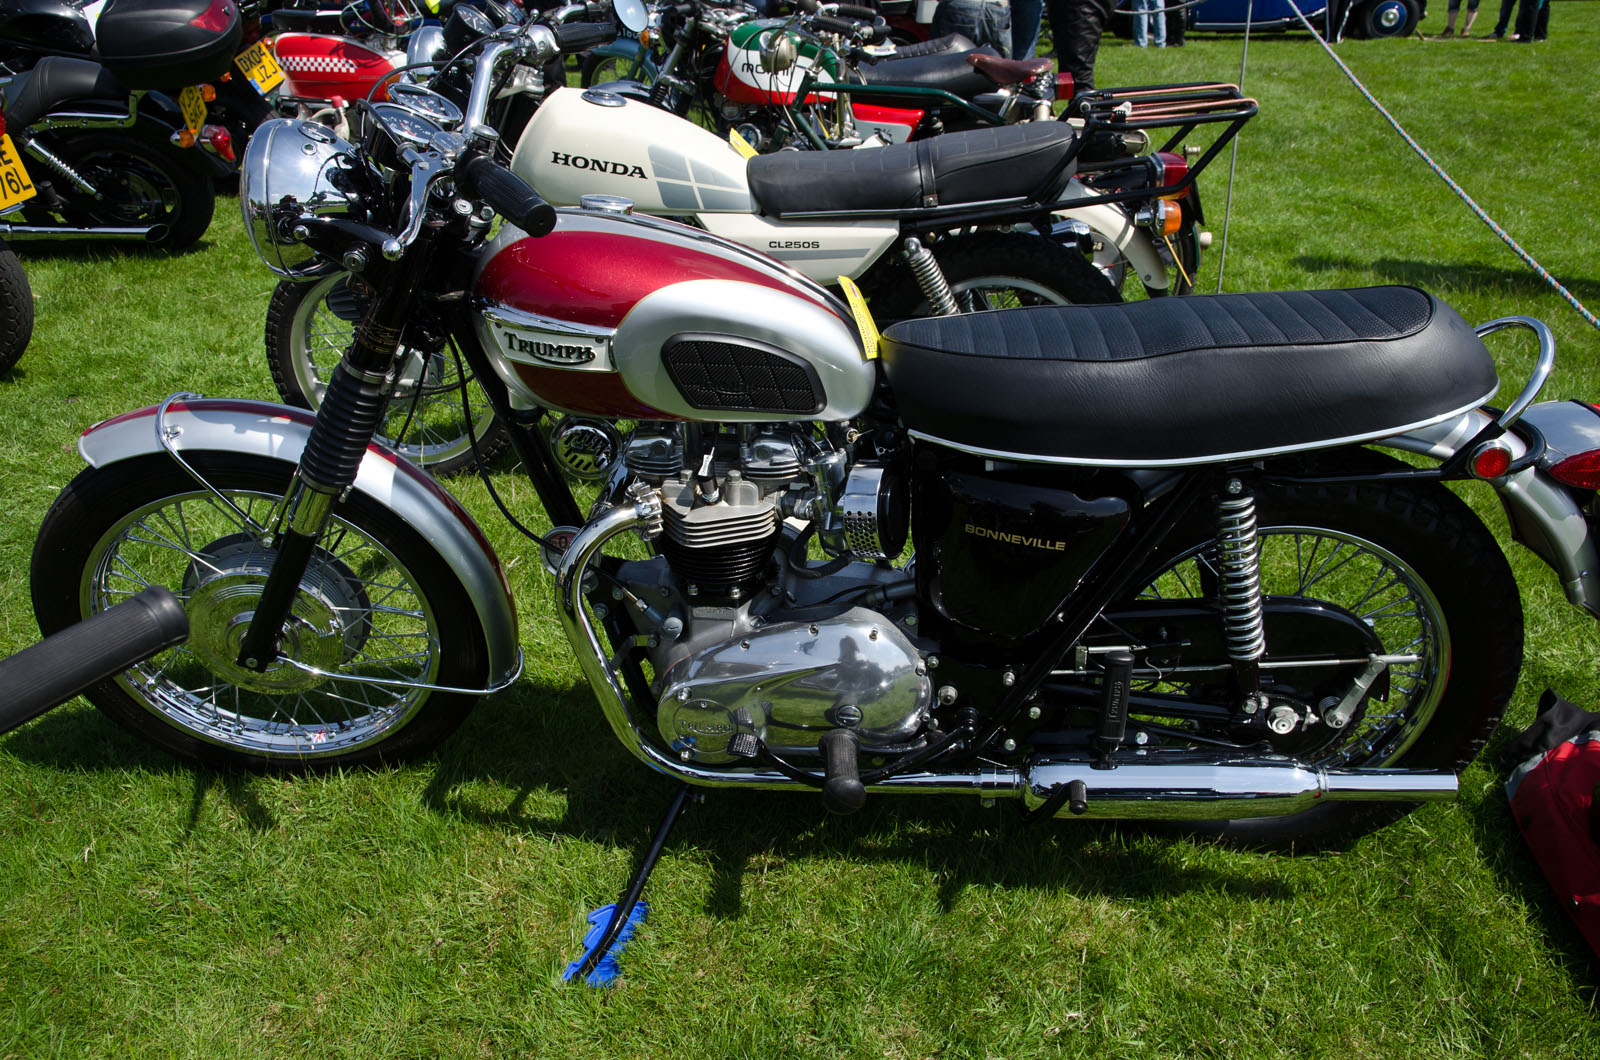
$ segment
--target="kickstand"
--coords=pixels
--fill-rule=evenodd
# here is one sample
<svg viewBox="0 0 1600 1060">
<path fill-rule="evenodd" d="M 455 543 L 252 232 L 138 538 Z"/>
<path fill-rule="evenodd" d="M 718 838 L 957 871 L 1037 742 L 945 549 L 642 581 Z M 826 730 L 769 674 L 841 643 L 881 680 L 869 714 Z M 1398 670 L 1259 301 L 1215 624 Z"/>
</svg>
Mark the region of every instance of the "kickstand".
<svg viewBox="0 0 1600 1060">
<path fill-rule="evenodd" d="M 599 941 L 585 957 L 571 978 L 584 983 L 604 958 L 630 920 L 630 916 L 638 903 L 643 889 L 661 854 L 666 840 L 673 826 L 690 804 L 691 785 L 685 784 L 677 791 L 623 897 L 615 906 L 609 923 Z"/>
</svg>

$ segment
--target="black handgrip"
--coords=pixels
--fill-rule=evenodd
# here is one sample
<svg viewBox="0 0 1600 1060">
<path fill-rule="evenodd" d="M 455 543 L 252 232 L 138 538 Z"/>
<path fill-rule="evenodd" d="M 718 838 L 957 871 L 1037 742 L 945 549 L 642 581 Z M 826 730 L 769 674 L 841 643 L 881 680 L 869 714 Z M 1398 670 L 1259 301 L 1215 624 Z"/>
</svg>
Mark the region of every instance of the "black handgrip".
<svg viewBox="0 0 1600 1060">
<path fill-rule="evenodd" d="M 609 23 L 578 22 L 557 25 L 552 27 L 557 44 L 562 53 L 581 52 L 617 38 L 617 27 Z"/>
<path fill-rule="evenodd" d="M 71 698 L 94 683 L 130 667 L 163 650 L 183 642 L 188 632 L 188 619 L 181 603 L 165 587 L 151 587 L 126 601 L 75 624 L 0 662 L 0 733 L 8 732 Z"/>
<path fill-rule="evenodd" d="M 482 199 L 509 221 L 531 236 L 544 236 L 555 227 L 557 216 L 555 209 L 522 179 L 485 156 L 473 156 L 457 167 L 457 177 L 469 194 Z"/>
<path fill-rule="evenodd" d="M 815 13 L 820 7 L 818 0 L 795 0 L 795 6 L 807 13 Z"/>
<path fill-rule="evenodd" d="M 847 36 L 853 36 L 864 28 L 859 23 L 846 19 L 837 18 L 826 15 L 818 15 L 810 18 L 810 23 L 813 27 Z"/>
<path fill-rule="evenodd" d="M 872 8 L 868 7 L 845 4 L 839 4 L 836 8 L 836 13 L 842 16 L 863 20 L 870 23 L 880 18 L 880 13 Z"/>
</svg>

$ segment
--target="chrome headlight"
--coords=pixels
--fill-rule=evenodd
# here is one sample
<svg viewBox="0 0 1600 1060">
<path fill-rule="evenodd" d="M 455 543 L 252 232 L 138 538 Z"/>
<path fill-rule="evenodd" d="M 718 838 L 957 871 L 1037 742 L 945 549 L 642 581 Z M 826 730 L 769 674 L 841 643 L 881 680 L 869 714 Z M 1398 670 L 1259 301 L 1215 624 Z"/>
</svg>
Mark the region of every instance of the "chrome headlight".
<svg viewBox="0 0 1600 1060">
<path fill-rule="evenodd" d="M 294 223 L 305 216 L 350 216 L 352 209 L 355 148 L 321 124 L 293 119 L 273 119 L 260 125 L 251 136 L 242 164 L 239 196 L 245 227 L 261 260 L 273 272 L 292 279 L 309 279 L 337 266 L 317 257 L 311 247 L 293 238 Z"/>
</svg>

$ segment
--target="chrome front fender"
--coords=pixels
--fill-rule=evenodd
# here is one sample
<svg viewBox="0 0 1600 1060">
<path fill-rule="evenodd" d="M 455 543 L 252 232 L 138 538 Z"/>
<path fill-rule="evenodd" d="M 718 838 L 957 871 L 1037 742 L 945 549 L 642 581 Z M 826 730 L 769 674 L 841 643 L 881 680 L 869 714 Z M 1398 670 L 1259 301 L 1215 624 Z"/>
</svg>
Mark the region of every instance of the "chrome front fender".
<svg viewBox="0 0 1600 1060">
<path fill-rule="evenodd" d="M 1571 493 L 1536 467 L 1531 467 L 1491 481 L 1507 513 L 1514 537 L 1542 558 L 1558 576 L 1569 601 L 1600 617 L 1600 555 L 1590 534 L 1588 521 Z M 1457 417 L 1382 440 L 1379 444 L 1445 462 L 1493 421 L 1485 412 L 1474 410 Z M 1529 407 L 1522 418 L 1537 428 L 1547 416 L 1558 415 L 1562 402 L 1547 402 Z M 1509 432 L 1500 439 L 1511 447 L 1514 461 L 1528 453 L 1526 444 Z"/>
<path fill-rule="evenodd" d="M 450 494 L 425 473 L 384 446 L 370 444 L 353 488 L 380 504 L 427 541 L 465 588 L 483 627 L 487 644 L 487 672 L 482 675 L 484 688 L 498 688 L 514 680 L 522 664 L 515 613 L 508 581 L 493 548 L 472 518 Z M 166 445 L 157 435 L 159 406 L 151 406 L 92 425 L 79 439 L 78 450 L 88 464 L 98 468 L 140 456 L 165 452 L 168 446 L 181 452 L 219 451 L 264 457 L 297 464 L 315 419 L 310 413 L 278 404 L 238 399 L 188 398 L 169 401 L 158 423 L 166 436 Z"/>
</svg>

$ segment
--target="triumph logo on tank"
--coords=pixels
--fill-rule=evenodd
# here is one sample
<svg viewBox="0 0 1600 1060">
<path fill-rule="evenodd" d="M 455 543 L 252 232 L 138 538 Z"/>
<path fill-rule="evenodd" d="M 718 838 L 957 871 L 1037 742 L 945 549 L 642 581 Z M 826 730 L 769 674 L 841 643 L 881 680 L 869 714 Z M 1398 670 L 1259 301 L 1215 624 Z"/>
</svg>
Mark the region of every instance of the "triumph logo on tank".
<svg viewBox="0 0 1600 1060">
<path fill-rule="evenodd" d="M 560 165 L 586 171 L 631 177 L 644 180 L 649 178 L 641 166 L 622 162 L 552 151 L 552 164 Z"/>
<path fill-rule="evenodd" d="M 592 365 L 596 360 L 604 356 L 604 345 L 582 337 L 534 332 L 515 331 L 502 325 L 495 329 L 495 336 L 506 357 L 514 361 L 570 368 Z"/>
</svg>

